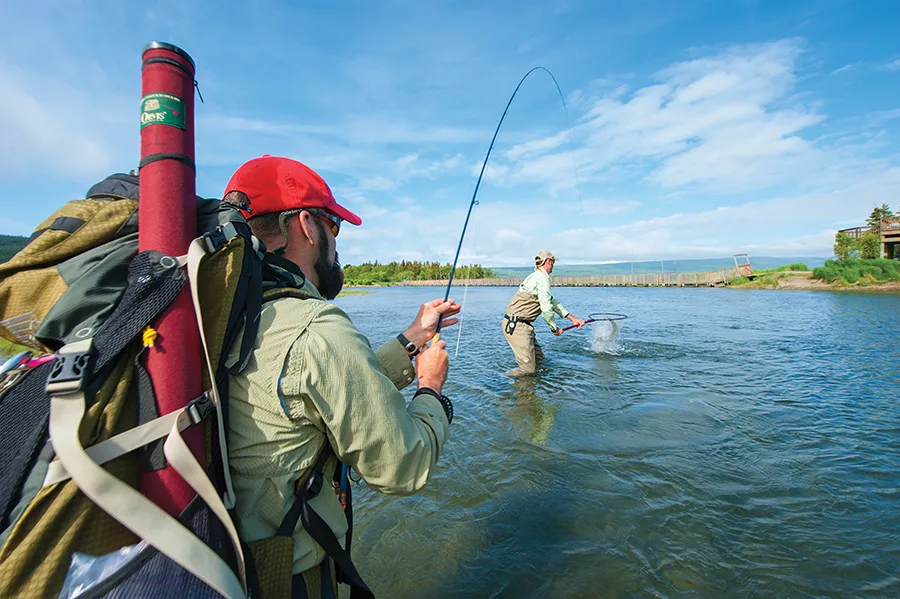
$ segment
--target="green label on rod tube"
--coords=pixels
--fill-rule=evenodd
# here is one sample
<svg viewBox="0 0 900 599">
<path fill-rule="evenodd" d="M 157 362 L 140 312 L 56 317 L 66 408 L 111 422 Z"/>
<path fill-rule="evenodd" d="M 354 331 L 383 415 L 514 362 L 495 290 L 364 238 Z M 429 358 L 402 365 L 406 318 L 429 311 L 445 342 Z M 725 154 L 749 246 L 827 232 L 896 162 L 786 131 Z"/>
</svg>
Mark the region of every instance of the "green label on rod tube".
<svg viewBox="0 0 900 599">
<path fill-rule="evenodd" d="M 150 93 L 142 98 L 141 107 L 141 129 L 149 125 L 161 124 L 176 127 L 180 129 L 185 129 L 185 115 L 184 100 L 176 96 L 165 93 Z"/>
</svg>

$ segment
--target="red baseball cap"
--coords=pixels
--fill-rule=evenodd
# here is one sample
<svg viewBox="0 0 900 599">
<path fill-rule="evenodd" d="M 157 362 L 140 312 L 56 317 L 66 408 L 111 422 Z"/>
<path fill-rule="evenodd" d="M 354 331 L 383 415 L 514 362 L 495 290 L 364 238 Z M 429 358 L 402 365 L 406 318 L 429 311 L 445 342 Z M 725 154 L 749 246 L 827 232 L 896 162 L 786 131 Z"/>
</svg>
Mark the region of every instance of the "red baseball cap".
<svg viewBox="0 0 900 599">
<path fill-rule="evenodd" d="M 315 171 L 298 161 L 287 158 L 268 155 L 264 155 L 242 164 L 231 178 L 222 197 L 233 191 L 241 191 L 249 197 L 252 213 L 241 211 L 245 218 L 271 213 L 303 208 L 321 208 L 354 225 L 359 225 L 363 222 L 360 217 L 337 203 L 328 185 Z"/>
</svg>

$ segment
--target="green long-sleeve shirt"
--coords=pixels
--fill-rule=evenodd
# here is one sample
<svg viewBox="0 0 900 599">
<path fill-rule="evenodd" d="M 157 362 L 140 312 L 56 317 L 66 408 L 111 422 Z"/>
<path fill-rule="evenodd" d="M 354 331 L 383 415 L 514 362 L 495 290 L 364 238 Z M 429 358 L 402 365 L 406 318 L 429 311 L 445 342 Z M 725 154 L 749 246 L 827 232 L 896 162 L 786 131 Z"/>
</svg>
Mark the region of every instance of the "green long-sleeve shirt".
<svg viewBox="0 0 900 599">
<path fill-rule="evenodd" d="M 427 395 L 419 395 L 408 404 L 399 390 L 413 381 L 415 375 L 412 362 L 399 342 L 394 338 L 375 351 L 342 310 L 323 299 L 282 298 L 263 305 L 256 348 L 246 370 L 230 379 L 229 452 L 240 525 L 247 542 L 273 536 L 294 500 L 294 483 L 312 464 L 326 437 L 340 460 L 354 468 L 371 488 L 385 493 L 410 494 L 422 488 L 429 479 L 450 429 L 439 400 Z M 328 487 L 309 503 L 341 539 L 348 525 L 337 497 Z M 319 564 L 326 554 L 300 526 L 296 527 L 293 572 L 300 573 Z M 319 298 L 319 292 L 307 282 L 303 290 Z M 329 481 L 334 468 L 330 465 L 325 478 Z"/>
<path fill-rule="evenodd" d="M 539 300 L 543 319 L 546 321 L 551 331 L 555 331 L 558 328 L 555 322 L 554 313 L 564 318 L 568 316 L 569 312 L 553 297 L 550 291 L 551 287 L 551 282 L 550 275 L 540 269 L 537 269 L 526 277 L 519 287 L 519 290 L 525 292 L 535 295 Z"/>
</svg>

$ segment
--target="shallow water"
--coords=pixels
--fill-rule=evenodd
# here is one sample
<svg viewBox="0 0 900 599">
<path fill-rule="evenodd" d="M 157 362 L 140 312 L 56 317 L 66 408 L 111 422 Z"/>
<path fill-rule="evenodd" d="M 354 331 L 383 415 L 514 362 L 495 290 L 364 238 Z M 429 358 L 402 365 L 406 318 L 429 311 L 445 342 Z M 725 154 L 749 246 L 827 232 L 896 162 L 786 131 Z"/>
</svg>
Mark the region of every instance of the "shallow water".
<svg viewBox="0 0 900 599">
<path fill-rule="evenodd" d="M 538 321 L 538 338 L 548 359 L 536 376 L 516 381 L 503 374 L 516 365 L 498 324 L 513 289 L 469 288 L 463 320 L 459 355 L 454 358 L 457 327 L 444 331 L 453 362 L 445 393 L 453 399 L 456 415 L 435 476 L 422 494 L 398 499 L 357 488 L 354 556 L 362 573 L 379 597 L 900 597 L 900 295 L 713 289 L 620 289 L 555 288 L 555 296 L 578 316 L 601 311 L 627 313 L 613 353 L 592 352 L 590 331 L 571 330 L 556 338 Z M 439 288 L 387 288 L 337 300 L 375 346 L 404 329 L 421 302 L 444 295 Z"/>
</svg>

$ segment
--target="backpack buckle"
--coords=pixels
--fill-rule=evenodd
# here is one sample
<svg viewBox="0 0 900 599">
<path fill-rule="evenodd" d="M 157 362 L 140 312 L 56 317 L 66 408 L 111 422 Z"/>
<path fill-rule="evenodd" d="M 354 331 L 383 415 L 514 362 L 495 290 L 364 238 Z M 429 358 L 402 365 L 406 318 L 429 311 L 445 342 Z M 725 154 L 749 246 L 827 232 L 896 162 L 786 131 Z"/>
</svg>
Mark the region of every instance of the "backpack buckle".
<svg viewBox="0 0 900 599">
<path fill-rule="evenodd" d="M 324 475 L 321 471 L 314 469 L 307 481 L 305 485 L 305 491 L 308 498 L 316 498 L 323 488 Z"/>
<path fill-rule="evenodd" d="M 65 345 L 59 350 L 56 360 L 46 382 L 45 389 L 48 394 L 54 395 L 71 393 L 82 390 L 87 379 L 91 373 L 95 352 L 92 345 L 93 338 Z"/>
<path fill-rule="evenodd" d="M 207 391 L 187 404 L 185 407 L 187 415 L 191 421 L 192 425 L 196 425 L 205 420 L 213 408 L 211 398 L 208 391 Z"/>
<path fill-rule="evenodd" d="M 202 237 L 204 240 L 208 253 L 214 253 L 223 247 L 229 240 L 238 235 L 237 230 L 233 223 L 229 222 L 223 225 L 219 225 L 212 231 L 205 233 Z"/>
<path fill-rule="evenodd" d="M 216 252 L 225 244 L 227 240 L 224 233 L 220 227 L 216 227 L 214 230 L 204 233 L 202 237 L 206 246 L 207 252 L 211 254 Z"/>
</svg>

